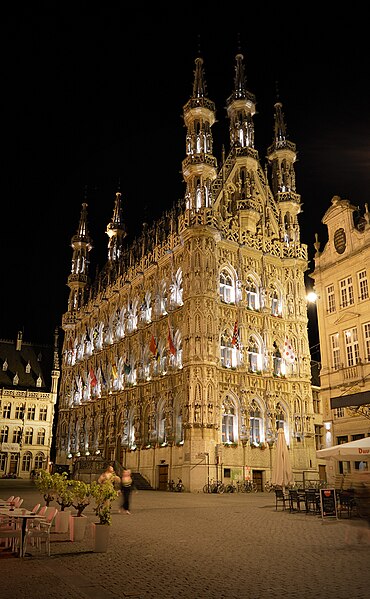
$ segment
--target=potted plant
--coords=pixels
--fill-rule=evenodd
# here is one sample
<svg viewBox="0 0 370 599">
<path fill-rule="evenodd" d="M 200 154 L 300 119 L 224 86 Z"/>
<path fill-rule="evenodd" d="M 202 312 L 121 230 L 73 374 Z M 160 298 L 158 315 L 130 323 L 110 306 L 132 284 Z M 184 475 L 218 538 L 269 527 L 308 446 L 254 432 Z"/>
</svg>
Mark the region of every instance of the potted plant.
<svg viewBox="0 0 370 599">
<path fill-rule="evenodd" d="M 88 518 L 82 513 L 90 503 L 91 491 L 91 485 L 79 480 L 71 480 L 71 486 L 73 497 L 73 501 L 72 506 L 77 510 L 77 514 L 72 514 L 70 517 L 70 541 L 79 541 L 84 539 Z"/>
<path fill-rule="evenodd" d="M 57 513 L 55 521 L 55 532 L 62 533 L 68 533 L 71 510 L 65 509 L 72 506 L 73 500 L 72 481 L 69 480 L 67 472 L 63 472 L 62 474 L 56 473 L 53 476 L 56 494 L 56 500 L 60 507 L 60 511 Z"/>
<path fill-rule="evenodd" d="M 95 481 L 91 485 L 91 494 L 95 501 L 94 511 L 100 522 L 95 523 L 95 551 L 99 552 L 103 552 L 107 551 L 109 536 L 109 527 L 111 524 L 111 507 L 112 501 L 118 497 L 119 492 L 115 490 L 113 484 L 109 481 L 99 483 Z"/>
<path fill-rule="evenodd" d="M 54 475 L 52 475 L 48 472 L 44 470 L 39 470 L 37 476 L 34 480 L 34 483 L 39 492 L 42 494 L 47 508 L 51 502 L 55 500 L 56 492 Z"/>
</svg>

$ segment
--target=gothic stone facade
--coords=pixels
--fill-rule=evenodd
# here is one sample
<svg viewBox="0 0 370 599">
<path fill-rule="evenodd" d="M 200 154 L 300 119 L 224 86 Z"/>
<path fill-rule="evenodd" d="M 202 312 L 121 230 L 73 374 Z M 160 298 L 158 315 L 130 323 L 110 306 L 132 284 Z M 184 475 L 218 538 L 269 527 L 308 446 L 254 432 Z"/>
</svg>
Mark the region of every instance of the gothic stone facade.
<svg viewBox="0 0 370 599">
<path fill-rule="evenodd" d="M 126 233 L 122 221 L 121 194 L 117 192 L 112 219 L 108 226 L 108 262 L 92 283 L 88 271 L 91 242 L 87 225 L 87 204 L 83 204 L 78 231 L 72 239 L 73 253 L 68 311 L 63 315 L 64 342 L 57 439 L 57 462 L 70 464 L 76 457 L 100 454 L 107 460 L 116 460 L 147 478 L 154 488 L 159 488 L 159 469 L 165 465 L 168 479 L 182 478 L 186 491 L 200 491 L 209 478 L 227 480 L 253 476 L 260 486 L 270 477 L 275 458 L 276 429 L 283 426 L 296 479 L 316 472 L 313 407 L 304 278 L 307 267 L 307 247 L 300 242 L 299 224 L 300 198 L 295 189 L 295 145 L 287 140 L 280 102 L 275 105 L 275 130 L 268 156 L 271 172 L 271 185 L 254 146 L 255 97 L 245 89 L 243 55 L 236 56 L 235 89 L 226 102 L 230 126 L 230 152 L 219 169 L 213 150 L 211 128 L 215 121 L 215 105 L 206 96 L 202 58 L 196 59 L 193 95 L 183 109 L 186 128 L 186 156 L 181 167 L 186 186 L 184 200 L 151 227 L 144 228 L 140 239 L 127 248 L 123 244 Z"/>
</svg>

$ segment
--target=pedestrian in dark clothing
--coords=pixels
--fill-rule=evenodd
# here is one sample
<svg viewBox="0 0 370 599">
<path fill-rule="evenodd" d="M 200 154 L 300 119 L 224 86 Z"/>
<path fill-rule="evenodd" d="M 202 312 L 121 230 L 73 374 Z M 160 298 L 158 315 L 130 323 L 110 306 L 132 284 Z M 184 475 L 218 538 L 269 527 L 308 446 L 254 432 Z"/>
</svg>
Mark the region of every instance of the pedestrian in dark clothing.
<svg viewBox="0 0 370 599">
<path fill-rule="evenodd" d="M 120 510 L 120 513 L 130 514 L 130 500 L 131 494 L 133 487 L 133 483 L 131 475 L 131 469 L 123 469 L 121 480 L 122 505 L 122 507 Z"/>
</svg>

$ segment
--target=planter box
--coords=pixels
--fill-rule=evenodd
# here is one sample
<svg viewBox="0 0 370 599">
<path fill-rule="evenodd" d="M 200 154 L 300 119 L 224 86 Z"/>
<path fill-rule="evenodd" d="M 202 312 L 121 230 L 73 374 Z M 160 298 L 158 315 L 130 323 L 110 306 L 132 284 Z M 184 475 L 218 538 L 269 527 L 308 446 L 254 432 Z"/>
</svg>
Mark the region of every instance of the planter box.
<svg viewBox="0 0 370 599">
<path fill-rule="evenodd" d="M 70 518 L 71 514 L 71 510 L 66 510 L 62 511 L 58 511 L 55 518 L 55 532 L 58 533 L 68 533 L 69 527 Z"/>
<path fill-rule="evenodd" d="M 70 541 L 81 541 L 84 539 L 87 525 L 88 523 L 88 519 L 84 514 L 78 517 L 75 515 L 70 515 L 69 528 Z"/>
<path fill-rule="evenodd" d="M 107 552 L 108 548 L 109 539 L 110 531 L 110 525 L 104 524 L 94 523 L 94 552 Z"/>
</svg>

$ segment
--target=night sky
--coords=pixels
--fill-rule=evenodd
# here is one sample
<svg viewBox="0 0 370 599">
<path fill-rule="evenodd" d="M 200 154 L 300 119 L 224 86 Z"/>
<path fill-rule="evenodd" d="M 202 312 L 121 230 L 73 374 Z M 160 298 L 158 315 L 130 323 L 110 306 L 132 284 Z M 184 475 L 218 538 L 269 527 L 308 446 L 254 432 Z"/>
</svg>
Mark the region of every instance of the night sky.
<svg viewBox="0 0 370 599">
<path fill-rule="evenodd" d="M 89 2 L 36 2 L 10 9 L 3 19 L 3 83 L 2 140 L 3 144 L 1 244 L 2 278 L 0 338 L 15 339 L 18 330 L 23 330 L 25 341 L 52 343 L 54 330 L 67 308 L 68 289 L 66 283 L 71 266 L 71 238 L 77 230 L 82 201 L 88 202 L 89 228 L 94 247 L 91 253 L 91 274 L 106 261 L 108 236 L 104 233 L 113 213 L 115 192 L 120 188 L 129 237 L 141 231 L 142 222 L 156 218 L 185 194 L 180 165 L 185 156 L 185 132 L 181 111 L 192 93 L 194 62 L 200 48 L 209 98 L 215 102 L 217 123 L 213 126 L 214 154 L 221 163 L 222 145 L 229 151 L 229 138 L 225 104 L 233 88 L 235 56 L 240 50 L 245 58 L 247 89 L 256 95 L 255 142 L 263 166 L 273 134 L 273 107 L 279 93 L 290 139 L 297 147 L 296 182 L 302 201 L 301 240 L 309 246 L 310 268 L 312 272 L 315 231 L 324 242 L 326 229 L 320 222 L 335 194 L 362 208 L 370 199 L 370 116 L 369 51 L 365 33 L 365 14 L 348 15 L 336 8 L 333 17 L 317 21 L 320 4 L 309 3 L 310 13 L 297 5 L 294 12 L 277 13 L 243 4 L 239 6 L 213 3 L 202 2 L 201 15 L 197 3 L 160 3 L 151 8 L 127 9 L 125 2 L 109 2 L 109 7 L 93 8 Z"/>
</svg>

